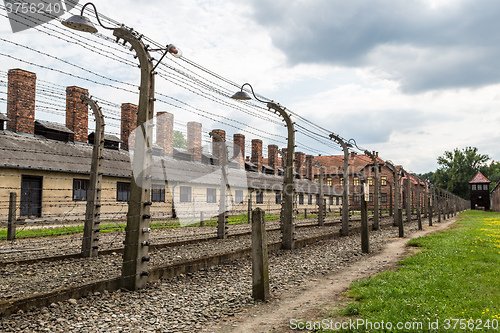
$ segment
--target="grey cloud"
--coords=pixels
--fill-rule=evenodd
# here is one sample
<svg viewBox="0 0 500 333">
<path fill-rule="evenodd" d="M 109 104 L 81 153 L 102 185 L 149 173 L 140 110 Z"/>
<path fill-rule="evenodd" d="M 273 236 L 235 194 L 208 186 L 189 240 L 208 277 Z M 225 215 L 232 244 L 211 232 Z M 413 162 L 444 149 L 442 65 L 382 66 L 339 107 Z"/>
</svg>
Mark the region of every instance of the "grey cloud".
<svg viewBox="0 0 500 333">
<path fill-rule="evenodd" d="M 274 45 L 285 52 L 291 65 L 303 63 L 324 63 L 334 65 L 354 67 L 373 67 L 385 73 L 391 79 L 399 81 L 404 92 L 413 93 L 442 88 L 475 87 L 500 82 L 500 19 L 500 2 L 495 0 L 457 0 L 434 11 L 422 1 L 412 0 L 399 1 L 389 0 L 361 0 L 355 1 L 335 0 L 281 1 L 253 0 L 254 16 L 257 22 L 269 29 Z"/>
<path fill-rule="evenodd" d="M 410 131 L 414 131 L 415 124 L 424 125 L 436 119 L 428 119 L 427 116 L 416 110 L 408 109 L 395 109 L 393 110 L 378 110 L 369 112 L 363 111 L 335 113 L 331 115 L 328 120 L 322 119 L 312 119 L 313 122 L 323 124 L 327 128 L 331 129 L 346 139 L 355 138 L 356 142 L 362 147 L 369 149 L 371 145 L 389 142 L 391 134 L 396 131 L 403 132 Z"/>
</svg>

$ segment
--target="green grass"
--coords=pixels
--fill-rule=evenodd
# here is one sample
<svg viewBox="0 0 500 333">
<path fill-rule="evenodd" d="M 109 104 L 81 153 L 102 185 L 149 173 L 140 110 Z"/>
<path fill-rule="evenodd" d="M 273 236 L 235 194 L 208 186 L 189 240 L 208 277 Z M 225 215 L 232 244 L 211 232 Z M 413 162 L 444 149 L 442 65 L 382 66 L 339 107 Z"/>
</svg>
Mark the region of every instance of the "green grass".
<svg viewBox="0 0 500 333">
<path fill-rule="evenodd" d="M 346 332 L 402 332 L 406 331 L 417 332 L 457 332 L 470 331 L 471 326 L 480 331 L 500 331 L 500 213 L 472 211 L 460 214 L 460 219 L 452 229 L 410 241 L 409 245 L 419 247 L 421 251 L 402 261 L 396 271 L 388 271 L 367 279 L 360 280 L 352 284 L 347 295 L 355 300 L 340 310 L 334 311 L 328 319 L 337 322 L 355 321 L 359 319 L 366 320 L 372 323 L 390 322 L 394 324 L 393 329 L 376 329 L 368 327 L 342 330 Z M 394 326 L 398 323 L 422 323 L 422 329 L 398 329 Z M 498 329 L 484 327 L 487 322 L 491 325 L 498 322 Z M 430 322 L 435 326 L 438 320 L 438 329 L 429 328 Z M 459 329 L 462 322 L 467 326 L 465 330 Z M 332 332 L 319 329 L 314 332 Z M 464 319 L 457 322 L 449 319 Z"/>
</svg>

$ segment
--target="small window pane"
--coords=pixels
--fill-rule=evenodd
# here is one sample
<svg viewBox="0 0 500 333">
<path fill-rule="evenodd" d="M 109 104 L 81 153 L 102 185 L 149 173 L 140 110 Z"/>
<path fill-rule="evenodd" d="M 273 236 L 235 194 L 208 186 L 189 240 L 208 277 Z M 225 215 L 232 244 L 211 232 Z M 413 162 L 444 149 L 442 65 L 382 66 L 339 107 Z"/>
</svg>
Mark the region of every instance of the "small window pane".
<svg viewBox="0 0 500 333">
<path fill-rule="evenodd" d="M 183 186 L 181 186 L 180 189 L 180 202 L 191 202 L 191 187 Z"/>
<path fill-rule="evenodd" d="M 130 195 L 130 183 L 118 182 L 117 183 L 117 201 L 124 202 L 125 202 L 129 201 Z"/>
<path fill-rule="evenodd" d="M 154 202 L 165 202 L 165 185 L 158 184 L 154 184 L 153 186 L 152 184 L 151 195 L 151 201 Z"/>
<path fill-rule="evenodd" d="M 236 204 L 240 204 L 243 203 L 243 191 L 241 190 L 236 190 L 235 193 L 235 202 Z"/>
<path fill-rule="evenodd" d="M 263 197 L 263 192 L 260 191 L 256 193 L 256 203 L 258 204 L 262 204 L 264 202 Z"/>
<path fill-rule="evenodd" d="M 87 199 L 87 193 L 89 185 L 89 180 L 81 179 L 74 179 L 73 184 L 73 200 L 76 201 L 86 201 Z"/>
<path fill-rule="evenodd" d="M 276 204 L 281 204 L 282 200 L 282 197 L 281 192 L 278 192 L 275 194 L 276 198 Z"/>
<path fill-rule="evenodd" d="M 217 190 L 214 188 L 207 188 L 207 203 L 216 203 L 217 201 Z"/>
</svg>

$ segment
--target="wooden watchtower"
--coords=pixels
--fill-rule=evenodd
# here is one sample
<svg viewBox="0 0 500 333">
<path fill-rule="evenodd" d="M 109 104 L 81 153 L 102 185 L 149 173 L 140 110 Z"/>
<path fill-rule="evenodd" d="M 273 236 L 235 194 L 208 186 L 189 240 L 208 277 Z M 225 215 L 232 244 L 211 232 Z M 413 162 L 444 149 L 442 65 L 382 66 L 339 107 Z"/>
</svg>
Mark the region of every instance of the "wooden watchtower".
<svg viewBox="0 0 500 333">
<path fill-rule="evenodd" d="M 470 191 L 471 209 L 478 209 L 481 207 L 485 210 L 490 210 L 490 198 L 489 185 L 491 182 L 479 171 L 474 178 L 469 182 L 470 186 Z"/>
</svg>

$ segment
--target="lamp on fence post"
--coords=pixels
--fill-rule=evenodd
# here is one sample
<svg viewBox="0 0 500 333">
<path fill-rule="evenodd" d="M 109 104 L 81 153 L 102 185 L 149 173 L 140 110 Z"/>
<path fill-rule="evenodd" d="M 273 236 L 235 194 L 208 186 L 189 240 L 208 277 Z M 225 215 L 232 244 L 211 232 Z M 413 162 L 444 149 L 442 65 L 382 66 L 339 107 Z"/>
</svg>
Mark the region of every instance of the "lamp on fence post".
<svg viewBox="0 0 500 333">
<path fill-rule="evenodd" d="M 89 188 L 87 193 L 87 200 L 81 257 L 96 257 L 98 254 L 98 235 L 100 223 L 101 190 L 102 178 L 102 166 L 104 143 L 104 133 L 105 127 L 104 118 L 101 109 L 94 100 L 83 94 L 81 96 L 82 103 L 88 104 L 91 108 L 95 117 L 95 133 L 89 184 Z"/>
<path fill-rule="evenodd" d="M 342 224 L 341 235 L 346 237 L 349 233 L 349 155 L 348 146 L 352 146 L 346 142 L 339 136 L 332 133 L 328 136 L 334 140 L 339 144 L 340 144 L 343 150 L 344 154 L 344 167 L 343 174 L 344 184 L 343 188 L 342 211 Z"/>
<path fill-rule="evenodd" d="M 219 210 L 217 232 L 217 238 L 222 239 L 226 239 L 227 235 L 226 228 L 227 228 L 226 215 L 227 207 L 226 203 L 228 180 L 227 174 L 228 172 L 228 153 L 226 145 L 224 140 L 216 131 L 212 131 L 208 134 L 215 139 L 222 147 L 219 147 L 219 150 L 222 149 L 222 164 L 221 162 L 222 174 L 220 188 Z"/>
<path fill-rule="evenodd" d="M 124 44 L 128 42 L 131 46 L 130 51 L 134 50 L 139 60 L 141 73 L 141 78 L 137 119 L 137 128 L 143 137 L 136 136 L 134 153 L 132 166 L 133 174 L 131 178 L 130 196 L 127 217 L 126 238 L 125 236 L 122 270 L 122 287 L 129 290 L 136 290 L 146 286 L 148 273 L 147 263 L 149 259 L 148 252 L 149 229 L 151 197 L 152 133 L 152 125 L 147 123 L 153 120 L 154 108 L 154 70 L 168 52 L 177 58 L 183 54 L 172 44 L 163 49 L 152 50 L 141 41 L 142 36 L 132 29 L 128 29 L 123 24 L 119 27 L 106 27 L 100 21 L 97 10 L 94 4 L 89 2 L 82 7 L 80 15 L 75 15 L 62 22 L 64 26 L 80 31 L 94 33 L 98 31 L 88 18 L 83 16 L 84 11 L 87 6 L 92 6 L 99 25 L 105 29 L 112 30 L 117 42 L 122 38 Z M 153 65 L 153 59 L 148 51 L 165 51 L 156 65 Z"/>
<path fill-rule="evenodd" d="M 374 207 L 373 226 L 373 230 L 378 230 L 379 228 L 379 213 L 380 215 L 379 200 L 380 187 L 379 178 L 379 168 L 377 156 L 373 154 L 366 150 L 365 154 L 371 158 L 374 164 L 374 174 L 375 172 L 374 179 L 375 177 L 374 185 L 375 189 L 374 190 Z"/>
<path fill-rule="evenodd" d="M 293 162 L 295 146 L 295 135 L 294 124 L 291 119 L 290 116 L 282 106 L 272 101 L 265 101 L 258 98 L 255 94 L 253 88 L 249 83 L 244 83 L 241 88 L 240 91 L 236 92 L 231 98 L 238 100 L 250 100 L 251 98 L 243 89 L 245 86 L 249 87 L 254 98 L 261 103 L 266 103 L 268 108 L 272 109 L 282 117 L 286 125 L 288 133 L 287 144 L 287 152 L 286 165 L 284 175 L 283 202 L 282 201 L 283 213 L 283 229 L 282 248 L 285 249 L 290 250 L 294 248 L 294 231 L 293 214 L 294 182 L 294 164 Z"/>
</svg>

